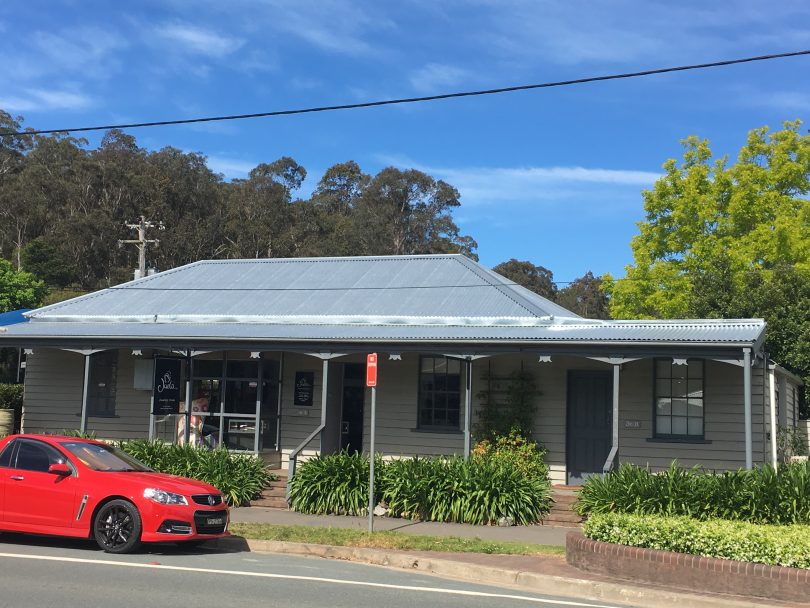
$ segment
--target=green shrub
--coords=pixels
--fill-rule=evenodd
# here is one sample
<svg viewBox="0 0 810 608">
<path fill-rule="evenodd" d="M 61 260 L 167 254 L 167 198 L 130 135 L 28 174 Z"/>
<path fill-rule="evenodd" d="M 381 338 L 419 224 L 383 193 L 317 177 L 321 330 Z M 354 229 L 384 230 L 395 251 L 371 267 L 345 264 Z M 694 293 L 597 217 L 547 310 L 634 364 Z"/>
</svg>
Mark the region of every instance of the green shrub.
<svg viewBox="0 0 810 608">
<path fill-rule="evenodd" d="M 23 384 L 0 384 L 0 409 L 10 409 L 16 412 L 21 412 L 23 404 Z"/>
<path fill-rule="evenodd" d="M 458 458 L 410 459 L 394 461 L 385 466 L 383 500 L 387 503 L 391 515 L 418 520 L 465 523 L 477 525 L 494 523 L 504 516 L 510 518 L 517 524 L 528 524 L 538 522 L 548 510 L 550 499 L 550 485 L 546 475 L 528 475 L 504 457 L 487 457 L 480 456 L 465 460 Z"/>
<path fill-rule="evenodd" d="M 810 465 L 806 462 L 781 465 L 776 469 L 767 465 L 750 470 L 741 470 L 715 474 L 707 473 L 698 468 L 683 469 L 674 461 L 666 471 L 655 473 L 629 463 L 604 476 L 590 477 L 580 492 L 576 508 L 580 514 L 619 513 L 673 515 L 686 516 L 701 520 L 720 519 L 772 524 L 810 524 Z"/>
<path fill-rule="evenodd" d="M 394 460 L 384 464 L 378 456 L 375 478 L 375 499 L 387 504 L 391 516 L 408 518 L 416 520 L 485 524 L 497 522 L 501 517 L 511 517 L 517 525 L 538 522 L 549 508 L 550 490 L 546 467 L 542 460 L 542 451 L 535 445 L 521 440 L 517 454 L 508 451 L 504 445 L 487 449 L 467 460 L 459 458 L 413 458 Z M 290 484 L 290 504 L 294 510 L 305 513 L 361 515 L 367 513 L 368 495 L 368 456 L 342 453 L 313 458 L 300 465 Z M 518 467 L 519 454 L 530 455 Z"/>
<path fill-rule="evenodd" d="M 536 442 L 523 436 L 517 429 L 513 428 L 510 432 L 505 435 L 494 434 L 491 439 L 480 440 L 473 448 L 472 453 L 473 458 L 487 458 L 496 460 L 504 465 L 517 468 L 525 475 L 547 479 L 549 470 L 545 460 L 546 451 Z"/>
<path fill-rule="evenodd" d="M 367 513 L 369 489 L 369 458 L 361 453 L 350 453 L 343 451 L 336 454 L 314 457 L 301 464 L 296 471 L 290 483 L 289 499 L 291 508 L 302 513 L 319 514 L 360 515 Z M 380 464 L 375 473 L 375 486 L 381 476 L 382 464 L 379 460 Z"/>
<path fill-rule="evenodd" d="M 252 455 L 234 454 L 223 448 L 211 450 L 187 445 L 171 445 L 158 440 L 132 440 L 119 443 L 119 447 L 151 468 L 159 472 L 188 477 L 208 483 L 219 489 L 230 505 L 242 505 L 259 496 L 266 485 L 273 478 L 262 460 Z"/>
<path fill-rule="evenodd" d="M 712 557 L 800 568 L 810 568 L 810 527 L 802 525 L 780 526 L 756 524 L 736 521 L 718 520 L 701 521 L 688 517 L 674 517 L 651 515 L 637 515 L 613 513 L 593 515 L 583 524 L 583 532 L 588 538 L 610 543 Z"/>
</svg>

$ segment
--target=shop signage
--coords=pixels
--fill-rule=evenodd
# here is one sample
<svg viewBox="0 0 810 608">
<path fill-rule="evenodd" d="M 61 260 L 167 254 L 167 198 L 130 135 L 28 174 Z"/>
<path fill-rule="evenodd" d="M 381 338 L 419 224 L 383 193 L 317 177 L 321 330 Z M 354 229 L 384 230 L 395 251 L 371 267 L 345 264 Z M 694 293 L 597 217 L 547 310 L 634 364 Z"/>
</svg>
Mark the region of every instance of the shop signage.
<svg viewBox="0 0 810 608">
<path fill-rule="evenodd" d="M 156 358 L 154 370 L 153 401 L 152 414 L 159 415 L 178 414 L 180 402 L 181 372 L 181 360 L 176 358 Z"/>
<path fill-rule="evenodd" d="M 366 387 L 376 387 L 377 381 L 377 353 L 372 353 L 367 355 L 367 362 Z"/>
<path fill-rule="evenodd" d="M 294 406 L 313 406 L 314 379 L 314 372 L 296 372 L 295 376 L 294 397 Z"/>
</svg>

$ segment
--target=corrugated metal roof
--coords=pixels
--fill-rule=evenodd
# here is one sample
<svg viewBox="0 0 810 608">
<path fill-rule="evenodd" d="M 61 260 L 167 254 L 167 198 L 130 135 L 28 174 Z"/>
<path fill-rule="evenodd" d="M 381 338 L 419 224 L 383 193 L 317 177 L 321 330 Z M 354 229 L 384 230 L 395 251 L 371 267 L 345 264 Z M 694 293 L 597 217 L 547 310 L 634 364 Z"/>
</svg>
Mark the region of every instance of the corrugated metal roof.
<svg viewBox="0 0 810 608">
<path fill-rule="evenodd" d="M 293 321 L 286 324 L 234 323 L 165 323 L 161 322 L 105 323 L 86 322 L 74 323 L 31 323 L 8 327 L 8 337 L 47 338 L 113 338 L 137 342 L 138 338 L 149 339 L 229 339 L 249 341 L 285 341 L 416 342 L 494 341 L 552 343 L 660 343 L 683 344 L 750 344 L 758 340 L 765 326 L 762 320 L 695 321 L 608 321 L 591 324 L 568 324 L 557 320 L 534 326 L 481 325 L 410 324 L 396 325 L 336 324 L 328 322 L 300 324 Z"/>
<path fill-rule="evenodd" d="M 160 315 L 252 316 L 257 315 L 352 315 L 482 317 L 545 317 L 554 315 L 576 317 L 574 313 L 522 288 L 460 255 L 404 256 L 201 261 L 38 310 L 30 315 L 33 320 L 105 317 L 111 319 L 117 316 Z"/>
<path fill-rule="evenodd" d="M 435 255 L 202 261 L 27 313 L 32 322 L 7 328 L 0 338 L 75 339 L 169 339 L 354 342 L 486 342 L 586 343 L 753 344 L 761 338 L 766 323 L 756 320 L 600 321 L 584 319 L 460 255 Z"/>
</svg>

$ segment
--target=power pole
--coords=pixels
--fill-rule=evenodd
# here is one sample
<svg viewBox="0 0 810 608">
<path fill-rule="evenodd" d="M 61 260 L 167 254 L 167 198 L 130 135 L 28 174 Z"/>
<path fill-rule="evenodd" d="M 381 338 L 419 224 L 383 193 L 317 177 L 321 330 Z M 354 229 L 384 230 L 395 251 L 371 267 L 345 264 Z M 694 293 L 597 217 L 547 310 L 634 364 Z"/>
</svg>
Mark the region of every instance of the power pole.
<svg viewBox="0 0 810 608">
<path fill-rule="evenodd" d="M 136 230 L 138 235 L 138 239 L 128 240 L 118 240 L 119 248 L 125 244 L 136 244 L 139 252 L 139 261 L 138 274 L 136 278 L 141 278 L 146 276 L 146 253 L 147 245 L 151 243 L 156 246 L 160 243 L 158 239 L 146 239 L 146 231 L 151 228 L 156 228 L 160 230 L 165 230 L 165 226 L 162 221 L 158 222 L 154 222 L 145 218 L 145 216 L 141 216 L 139 223 L 125 223 L 126 227 L 132 230 Z"/>
</svg>

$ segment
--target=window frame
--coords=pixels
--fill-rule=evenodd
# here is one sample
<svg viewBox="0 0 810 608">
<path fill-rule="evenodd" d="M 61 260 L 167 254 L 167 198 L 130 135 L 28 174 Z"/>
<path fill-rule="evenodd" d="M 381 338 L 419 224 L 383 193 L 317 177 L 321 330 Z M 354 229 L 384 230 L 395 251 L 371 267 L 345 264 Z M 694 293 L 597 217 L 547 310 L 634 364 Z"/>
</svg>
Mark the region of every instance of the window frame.
<svg viewBox="0 0 810 608">
<path fill-rule="evenodd" d="M 653 361 L 652 406 L 652 417 L 653 439 L 657 440 L 679 442 L 705 442 L 706 430 L 705 426 L 706 420 L 706 369 L 705 360 L 701 358 L 686 358 L 687 373 L 685 378 L 686 384 L 686 406 L 687 434 L 661 433 L 658 428 L 658 383 L 659 379 L 658 368 L 659 362 L 669 362 L 670 368 L 670 384 L 669 399 L 673 400 L 672 379 L 680 379 L 673 376 L 671 370 L 675 365 L 672 357 L 655 357 Z M 701 434 L 689 434 L 688 418 L 699 418 L 695 416 L 689 416 L 689 390 L 688 386 L 690 378 L 688 368 L 690 362 L 699 362 L 701 367 L 701 374 L 700 378 L 701 384 Z M 672 404 L 670 400 L 670 413 L 662 416 L 668 416 L 671 420 L 675 417 L 672 412 Z"/>
<path fill-rule="evenodd" d="M 457 433 L 461 432 L 462 424 L 462 404 L 461 400 L 463 368 L 461 364 L 462 360 L 442 355 L 420 355 L 418 360 L 417 379 L 417 419 L 416 430 L 425 432 L 452 433 Z M 422 385 L 423 369 L 423 363 L 425 359 L 442 360 L 448 363 L 447 369 L 449 370 L 449 362 L 454 361 L 459 364 L 458 381 L 458 389 L 453 391 L 446 389 L 439 391 L 434 390 L 429 392 L 435 393 L 441 393 L 446 396 L 455 393 L 458 395 L 458 423 L 454 425 L 428 424 L 422 423 L 422 405 L 425 392 Z M 445 377 L 456 375 L 445 372 Z M 435 363 L 433 375 L 435 376 Z M 445 411 L 450 411 L 447 407 Z M 433 410 L 435 412 L 435 404 Z"/>
<path fill-rule="evenodd" d="M 87 417 L 96 417 L 109 418 L 116 417 L 118 373 L 119 371 L 119 353 L 117 349 L 112 349 L 97 352 L 90 355 L 90 367 L 88 377 L 87 412 Z M 110 381 L 106 383 L 104 388 L 106 395 L 103 399 L 106 407 L 102 408 L 98 407 L 102 400 L 98 395 L 90 394 L 93 392 L 91 388 L 95 379 L 96 381 L 96 389 L 98 389 L 98 378 L 94 378 L 94 367 L 98 368 L 100 356 L 113 358 L 110 367 Z"/>
<path fill-rule="evenodd" d="M 42 448 L 48 456 L 49 460 L 49 466 L 55 463 L 50 462 L 51 458 L 50 452 L 59 456 L 60 459 L 70 468 L 71 472 L 70 476 L 76 476 L 76 469 L 70 458 L 59 449 L 49 443 L 35 439 L 26 437 L 21 437 L 12 441 L 13 445 L 13 452 L 10 459 L 10 464 L 8 468 L 20 471 L 26 471 L 30 473 L 43 473 L 50 474 L 47 470 L 43 470 L 18 467 L 18 460 L 21 446 L 30 445 Z"/>
</svg>

